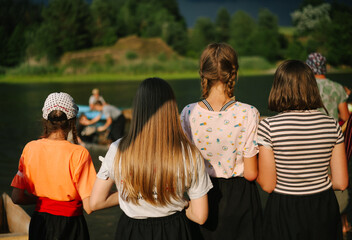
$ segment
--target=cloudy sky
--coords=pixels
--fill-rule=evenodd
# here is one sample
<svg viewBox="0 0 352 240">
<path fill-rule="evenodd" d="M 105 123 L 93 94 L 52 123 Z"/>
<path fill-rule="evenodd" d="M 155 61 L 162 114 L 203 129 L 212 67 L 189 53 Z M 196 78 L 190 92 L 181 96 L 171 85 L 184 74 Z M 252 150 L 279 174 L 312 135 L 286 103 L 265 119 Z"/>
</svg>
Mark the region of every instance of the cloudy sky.
<svg viewBox="0 0 352 240">
<path fill-rule="evenodd" d="M 279 17 L 279 25 L 286 26 L 291 26 L 291 19 L 290 14 L 294 11 L 300 6 L 301 0 L 178 0 L 181 13 L 185 18 L 189 27 L 192 27 L 198 17 L 203 16 L 210 17 L 213 21 L 216 17 L 217 10 L 221 7 L 225 7 L 231 15 L 238 10 L 244 10 L 256 19 L 258 14 L 259 9 L 266 8 Z M 339 0 L 339 2 L 342 2 L 352 6 L 352 0 Z"/>
</svg>

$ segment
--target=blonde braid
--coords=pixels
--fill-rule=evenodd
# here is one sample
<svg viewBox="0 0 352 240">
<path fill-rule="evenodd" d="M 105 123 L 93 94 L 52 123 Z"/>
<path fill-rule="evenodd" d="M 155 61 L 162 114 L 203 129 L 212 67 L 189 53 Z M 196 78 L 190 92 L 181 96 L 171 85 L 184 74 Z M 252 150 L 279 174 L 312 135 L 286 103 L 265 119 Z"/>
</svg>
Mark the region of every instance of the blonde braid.
<svg viewBox="0 0 352 240">
<path fill-rule="evenodd" d="M 202 98 L 204 98 L 204 99 L 208 97 L 209 95 L 209 89 L 210 91 L 209 87 L 208 80 L 207 78 L 204 78 L 204 76 L 201 76 L 201 80 L 202 92 Z"/>
</svg>

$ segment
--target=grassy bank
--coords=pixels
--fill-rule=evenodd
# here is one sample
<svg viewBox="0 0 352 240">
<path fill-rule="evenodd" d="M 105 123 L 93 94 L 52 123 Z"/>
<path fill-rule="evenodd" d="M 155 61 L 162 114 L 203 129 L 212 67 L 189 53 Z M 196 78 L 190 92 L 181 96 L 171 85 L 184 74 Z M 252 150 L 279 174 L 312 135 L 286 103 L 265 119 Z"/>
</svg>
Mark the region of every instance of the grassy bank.
<svg viewBox="0 0 352 240">
<path fill-rule="evenodd" d="M 93 64 L 77 64 L 72 63 L 64 66 L 33 66 L 23 65 L 13 69 L 9 69 L 2 75 L 0 75 L 0 83 L 30 83 L 71 82 L 105 82 L 137 80 L 142 80 L 146 78 L 156 76 L 167 80 L 186 79 L 190 79 L 199 78 L 198 71 L 198 60 L 186 58 L 180 59 L 160 59 L 150 59 L 142 61 L 141 59 L 131 60 L 127 60 L 122 64 L 95 63 Z M 239 59 L 240 68 L 239 71 L 239 76 L 259 75 L 272 74 L 276 64 L 271 64 L 264 59 L 259 57 L 243 57 Z"/>
</svg>

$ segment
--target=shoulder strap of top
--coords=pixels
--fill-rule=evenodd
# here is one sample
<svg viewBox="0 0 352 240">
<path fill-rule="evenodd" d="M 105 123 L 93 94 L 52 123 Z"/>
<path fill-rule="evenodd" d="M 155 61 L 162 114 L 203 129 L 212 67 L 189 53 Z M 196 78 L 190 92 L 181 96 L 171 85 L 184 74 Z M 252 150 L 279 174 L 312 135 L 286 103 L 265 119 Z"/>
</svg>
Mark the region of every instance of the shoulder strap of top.
<svg viewBox="0 0 352 240">
<path fill-rule="evenodd" d="M 237 102 L 233 99 L 231 100 L 224 105 L 220 110 L 221 111 L 222 111 L 226 110 L 229 106 L 235 102 Z"/>
<path fill-rule="evenodd" d="M 236 101 L 232 99 L 233 100 L 231 100 L 224 105 L 220 110 L 221 111 L 222 111 L 226 110 L 229 106 L 235 102 L 236 102 Z M 202 101 L 208 109 L 210 111 L 214 111 L 210 104 L 209 103 L 206 99 L 202 99 Z"/>
<path fill-rule="evenodd" d="M 210 111 L 215 111 L 213 109 L 206 99 L 202 99 L 202 101 L 208 109 Z"/>
</svg>

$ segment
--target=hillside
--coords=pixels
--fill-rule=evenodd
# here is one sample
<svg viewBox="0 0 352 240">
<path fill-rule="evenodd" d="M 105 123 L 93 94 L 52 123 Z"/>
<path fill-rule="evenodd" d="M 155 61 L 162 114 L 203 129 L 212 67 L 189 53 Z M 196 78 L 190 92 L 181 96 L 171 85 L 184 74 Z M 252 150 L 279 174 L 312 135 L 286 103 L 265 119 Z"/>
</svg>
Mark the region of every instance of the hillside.
<svg viewBox="0 0 352 240">
<path fill-rule="evenodd" d="M 172 57 L 178 56 L 162 39 L 158 38 L 150 38 L 146 39 L 135 36 L 130 36 L 128 37 L 119 39 L 114 46 L 106 47 L 102 47 L 85 50 L 74 52 L 67 52 L 62 56 L 60 61 L 60 65 L 66 65 L 79 62 L 83 64 L 92 63 L 105 63 L 108 61 L 112 61 L 115 63 L 123 63 L 130 54 L 134 56 L 129 58 L 131 59 L 134 58 L 143 60 L 151 58 L 156 58 L 161 55 L 168 59 Z"/>
</svg>

